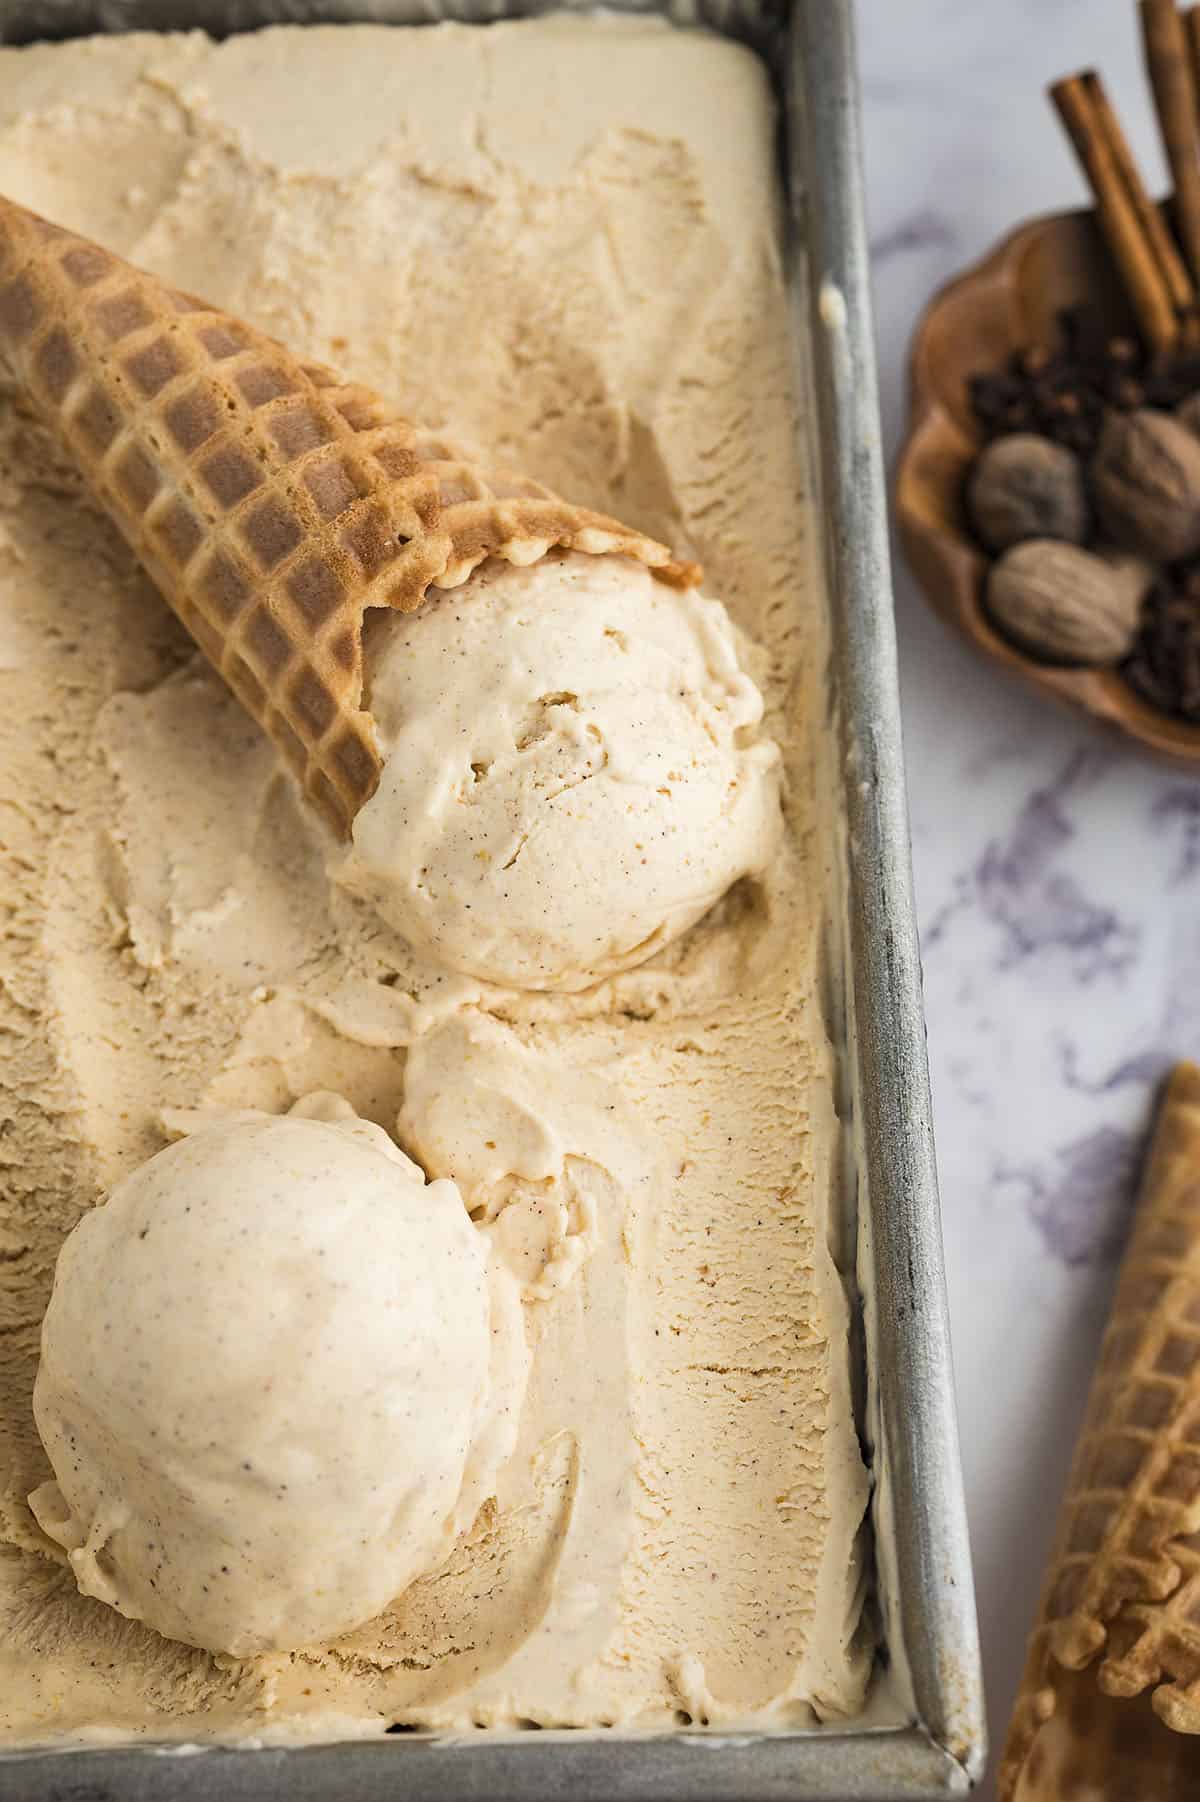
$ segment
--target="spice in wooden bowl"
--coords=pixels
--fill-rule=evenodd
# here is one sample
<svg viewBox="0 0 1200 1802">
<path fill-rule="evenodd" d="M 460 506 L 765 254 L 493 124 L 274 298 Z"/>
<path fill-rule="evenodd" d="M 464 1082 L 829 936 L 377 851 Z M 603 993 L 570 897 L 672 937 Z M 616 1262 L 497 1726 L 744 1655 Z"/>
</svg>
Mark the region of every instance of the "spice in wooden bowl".
<svg viewBox="0 0 1200 1802">
<path fill-rule="evenodd" d="M 1121 663 L 1129 656 L 1138 637 L 1144 599 L 1155 577 L 1152 568 L 1136 559 L 1101 556 L 1072 544 L 1044 538 L 1017 543 L 989 570 L 986 600 L 989 613 L 1006 635 L 1036 658 L 1073 665 L 1107 665 Z"/>
<path fill-rule="evenodd" d="M 935 300 L 918 331 L 913 360 L 913 424 L 896 479 L 900 537 L 932 600 L 982 648 L 1036 685 L 1117 725 L 1148 747 L 1191 762 L 1200 760 L 1200 114 L 1184 22 L 1172 0 L 1142 0 L 1143 40 L 1176 192 L 1169 212 L 1151 202 L 1098 76 L 1089 71 L 1057 83 L 1050 91 L 1097 197 L 1094 219 L 1068 215 L 1031 224 Z M 1200 9 L 1188 22 L 1200 49 Z"/>
<path fill-rule="evenodd" d="M 979 454 L 967 483 L 967 509 L 976 534 L 990 551 L 999 554 L 1024 540 L 1044 537 L 1080 545 L 1089 534 L 1089 510 L 1082 464 L 1071 448 L 1026 431 L 1001 437 Z"/>
</svg>

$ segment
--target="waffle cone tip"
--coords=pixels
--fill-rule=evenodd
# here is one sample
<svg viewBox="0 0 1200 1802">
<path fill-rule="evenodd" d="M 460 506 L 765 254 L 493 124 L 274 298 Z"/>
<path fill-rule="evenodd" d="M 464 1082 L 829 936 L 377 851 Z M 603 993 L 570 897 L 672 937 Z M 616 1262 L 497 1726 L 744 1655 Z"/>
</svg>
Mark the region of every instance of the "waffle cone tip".
<svg viewBox="0 0 1200 1802">
<path fill-rule="evenodd" d="M 0 362 L 79 466 L 93 493 L 204 653 L 281 751 L 309 799 L 339 836 L 347 836 L 356 813 L 377 786 L 383 763 L 372 720 L 364 708 L 363 619 L 368 608 L 417 609 L 432 589 L 457 587 L 489 556 L 526 565 L 557 549 L 634 558 L 674 587 L 698 584 L 700 569 L 631 527 L 562 499 L 535 480 L 485 472 L 440 439 L 398 416 L 375 393 L 293 353 L 247 324 L 0 196 Z"/>
<path fill-rule="evenodd" d="M 999 1771 L 1000 1801 L 1129 1802 L 1136 1795 L 1168 1802 L 1200 1794 L 1200 1740 L 1181 1737 L 1200 1733 L 1200 1068 L 1188 1061 L 1177 1065 L 1164 1086 L 1129 1239 L 1060 1518 L 1056 1543 Z M 1129 1788 L 1137 1758 L 1146 1762 L 1146 1782 L 1161 1768 L 1186 1787 Z M 1100 1743 L 1108 1747 L 1110 1769 L 1095 1757 Z"/>
</svg>

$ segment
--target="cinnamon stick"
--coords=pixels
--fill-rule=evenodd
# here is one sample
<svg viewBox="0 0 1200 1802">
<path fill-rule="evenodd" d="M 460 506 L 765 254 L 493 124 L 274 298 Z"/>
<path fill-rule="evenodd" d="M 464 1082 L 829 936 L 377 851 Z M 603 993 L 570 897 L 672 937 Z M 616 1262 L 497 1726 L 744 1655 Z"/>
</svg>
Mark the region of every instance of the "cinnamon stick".
<svg viewBox="0 0 1200 1802">
<path fill-rule="evenodd" d="M 1158 211 L 1150 199 L 1098 75 L 1091 70 L 1056 82 L 1049 91 L 1095 196 L 1098 217 L 1136 313 L 1143 336 L 1153 351 L 1160 354 L 1178 344 L 1182 320 L 1194 316 L 1195 296 L 1191 281 Z"/>
<path fill-rule="evenodd" d="M 1200 97 L 1200 5 L 1193 5 L 1184 13 L 1185 34 L 1188 40 L 1194 92 Z"/>
<path fill-rule="evenodd" d="M 1122 183 L 1132 203 L 1151 255 L 1164 281 L 1176 314 L 1176 329 L 1193 327 L 1197 317 L 1197 293 L 1159 205 L 1154 202 L 1144 184 L 1131 148 L 1099 75 L 1094 71 L 1086 71 L 1082 78 L 1096 118 L 1108 144 Z"/>
<path fill-rule="evenodd" d="M 1174 187 L 1174 223 L 1193 278 L 1200 283 L 1200 126 L 1188 31 L 1174 0 L 1141 0 L 1140 13 L 1144 53 L 1163 144 Z"/>
</svg>

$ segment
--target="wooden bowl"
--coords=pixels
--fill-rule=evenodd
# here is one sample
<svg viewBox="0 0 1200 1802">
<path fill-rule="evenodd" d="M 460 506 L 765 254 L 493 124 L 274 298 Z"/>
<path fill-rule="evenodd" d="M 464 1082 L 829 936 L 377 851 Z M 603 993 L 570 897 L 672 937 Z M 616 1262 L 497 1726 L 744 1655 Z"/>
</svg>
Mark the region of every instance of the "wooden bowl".
<svg viewBox="0 0 1200 1802">
<path fill-rule="evenodd" d="M 973 374 L 1002 369 L 1013 350 L 1055 341 L 1057 315 L 1066 307 L 1085 302 L 1096 308 L 1115 333 L 1133 331 L 1132 317 L 1091 212 L 1076 212 L 1039 218 L 1018 228 L 982 261 L 939 290 L 921 319 L 911 350 L 909 430 L 895 473 L 895 508 L 900 539 L 911 567 L 934 610 L 998 663 L 1047 695 L 1091 714 L 1153 752 L 1177 762 L 1200 763 L 1200 726 L 1174 719 L 1148 706 L 1116 670 L 1048 665 L 1030 658 L 997 631 L 983 608 L 983 586 L 989 560 L 969 530 L 962 496 L 968 469 L 983 440 L 968 403 L 968 380 Z"/>
</svg>

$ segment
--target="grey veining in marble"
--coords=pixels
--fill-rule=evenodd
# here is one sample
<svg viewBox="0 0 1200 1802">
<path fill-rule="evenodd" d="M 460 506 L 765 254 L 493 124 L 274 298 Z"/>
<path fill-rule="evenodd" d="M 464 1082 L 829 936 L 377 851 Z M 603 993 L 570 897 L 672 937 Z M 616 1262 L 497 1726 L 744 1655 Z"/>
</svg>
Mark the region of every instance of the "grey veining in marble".
<svg viewBox="0 0 1200 1802">
<path fill-rule="evenodd" d="M 1056 711 L 986 666 L 929 614 L 901 564 L 897 589 L 904 709 L 936 1121 L 964 1453 L 994 1742 L 1006 1724 L 1062 1485 L 1111 1291 L 1156 1084 L 1175 1058 L 1200 1055 L 1200 783 L 1125 750 L 1088 723 Z M 1101 67 L 1146 170 L 1159 182 L 1162 168 L 1138 49 L 1135 0 L 859 0 L 868 179 L 886 437 L 893 456 L 905 412 L 905 349 L 919 309 L 934 288 L 1024 216 L 1081 201 L 1082 183 L 1043 90 L 1048 80 L 1088 63 Z"/>
</svg>

